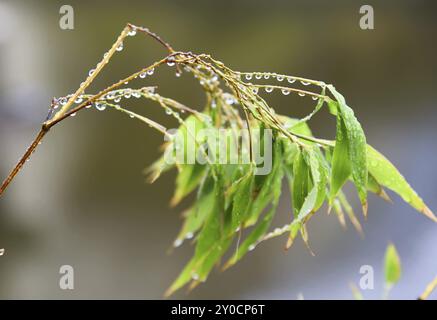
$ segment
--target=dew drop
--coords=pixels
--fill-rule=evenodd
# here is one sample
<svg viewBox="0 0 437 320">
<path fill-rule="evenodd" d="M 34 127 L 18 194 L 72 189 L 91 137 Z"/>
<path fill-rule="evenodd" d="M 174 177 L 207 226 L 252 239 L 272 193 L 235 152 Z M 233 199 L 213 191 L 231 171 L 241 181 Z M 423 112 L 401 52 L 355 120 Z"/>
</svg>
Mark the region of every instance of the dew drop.
<svg viewBox="0 0 437 320">
<path fill-rule="evenodd" d="M 119 52 L 123 50 L 124 46 L 122 41 L 117 47 L 116 50 L 117 51 Z"/>
<path fill-rule="evenodd" d="M 306 86 L 310 85 L 310 82 L 302 81 L 300 81 L 302 85 Z"/>
<path fill-rule="evenodd" d="M 147 75 L 153 75 L 154 73 L 154 68 L 152 68 L 147 71 Z"/>
<path fill-rule="evenodd" d="M 289 95 L 290 93 L 290 91 L 285 89 L 282 89 L 281 91 L 283 95 Z"/>
<path fill-rule="evenodd" d="M 265 87 L 265 91 L 268 93 L 271 93 L 273 90 L 273 88 L 271 87 Z"/>
<path fill-rule="evenodd" d="M 182 239 L 176 239 L 173 244 L 174 247 L 180 247 L 182 245 L 183 241 Z"/>
<path fill-rule="evenodd" d="M 137 28 L 133 28 L 128 32 L 128 36 L 135 36 L 137 32 L 136 29 Z"/>
<path fill-rule="evenodd" d="M 249 251 L 253 251 L 255 249 L 255 245 L 251 244 L 252 245 L 249 245 L 248 249 Z"/>
<path fill-rule="evenodd" d="M 121 101 L 121 97 L 120 96 L 116 96 L 118 97 L 114 98 L 114 102 L 118 103 L 119 102 Z"/>
<path fill-rule="evenodd" d="M 318 97 L 316 96 L 312 96 L 312 100 L 318 100 Z"/>
<path fill-rule="evenodd" d="M 298 93 L 299 96 L 304 97 L 305 95 L 305 93 L 301 92 Z"/>
<path fill-rule="evenodd" d="M 78 96 L 76 100 L 75 99 L 75 103 L 79 104 L 79 102 L 80 104 L 83 100 L 82 96 Z"/>
<path fill-rule="evenodd" d="M 143 79 L 147 76 L 147 73 L 145 72 L 141 72 L 143 73 L 140 73 L 139 77 Z"/>
<path fill-rule="evenodd" d="M 95 105 L 96 109 L 100 111 L 104 111 L 106 109 L 106 105 L 102 103 L 95 103 Z"/>
<path fill-rule="evenodd" d="M 95 69 L 91 69 L 88 74 L 90 76 L 92 76 L 95 71 Z"/>
<path fill-rule="evenodd" d="M 199 275 L 196 273 L 192 273 L 192 279 L 196 281 L 199 280 Z"/>
<path fill-rule="evenodd" d="M 175 65 L 175 58 L 173 57 L 169 57 L 167 60 L 167 65 L 171 67 Z"/>
<path fill-rule="evenodd" d="M 141 95 L 138 91 L 134 91 L 132 94 L 132 96 L 136 98 L 140 98 L 141 96 Z"/>
<path fill-rule="evenodd" d="M 180 76 L 181 78 L 182 73 L 178 70 L 175 74 L 175 76 L 179 78 Z"/>
<path fill-rule="evenodd" d="M 6 249 L 2 248 L 0 250 L 0 256 L 3 256 L 5 252 L 5 250 Z"/>
<path fill-rule="evenodd" d="M 194 235 L 192 232 L 188 232 L 185 236 L 186 239 L 192 239 Z"/>
<path fill-rule="evenodd" d="M 255 88 L 252 88 L 252 92 L 255 94 L 257 94 L 259 90 L 256 86 Z"/>
<path fill-rule="evenodd" d="M 269 74 L 265 74 L 264 77 L 264 79 L 268 80 L 270 77 L 270 75 Z"/>
<path fill-rule="evenodd" d="M 124 93 L 124 97 L 128 99 L 130 98 L 132 94 L 131 90 L 126 90 Z"/>
<path fill-rule="evenodd" d="M 282 80 L 283 82 L 284 78 L 283 76 L 279 76 L 279 74 L 276 78 L 277 80 L 281 82 Z"/>
<path fill-rule="evenodd" d="M 290 83 L 293 83 L 297 80 L 293 78 L 289 78 L 286 80 Z"/>
<path fill-rule="evenodd" d="M 77 113 L 75 113 L 77 112 L 73 113 L 69 116 L 74 117 L 75 117 Z"/>
<path fill-rule="evenodd" d="M 170 108 L 166 108 L 165 112 L 167 115 L 171 115 L 172 114 L 172 110 Z"/>
<path fill-rule="evenodd" d="M 88 104 L 85 108 L 87 109 L 91 108 L 92 105 Z"/>
<path fill-rule="evenodd" d="M 256 80 L 257 78 L 258 80 L 262 78 L 262 74 L 256 74 L 255 76 Z"/>
<path fill-rule="evenodd" d="M 136 117 L 132 114 L 129 114 L 130 119 L 131 118 L 132 118 Z"/>
</svg>

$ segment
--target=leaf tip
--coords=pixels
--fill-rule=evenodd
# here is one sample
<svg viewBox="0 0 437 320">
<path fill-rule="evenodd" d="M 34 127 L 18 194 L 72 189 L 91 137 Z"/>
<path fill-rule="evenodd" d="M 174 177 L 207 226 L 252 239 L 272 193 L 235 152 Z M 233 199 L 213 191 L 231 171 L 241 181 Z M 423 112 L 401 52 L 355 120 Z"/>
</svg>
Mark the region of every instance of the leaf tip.
<svg viewBox="0 0 437 320">
<path fill-rule="evenodd" d="M 426 216 L 432 220 L 437 223 L 437 218 L 431 210 L 426 206 L 425 205 L 421 212 Z"/>
</svg>

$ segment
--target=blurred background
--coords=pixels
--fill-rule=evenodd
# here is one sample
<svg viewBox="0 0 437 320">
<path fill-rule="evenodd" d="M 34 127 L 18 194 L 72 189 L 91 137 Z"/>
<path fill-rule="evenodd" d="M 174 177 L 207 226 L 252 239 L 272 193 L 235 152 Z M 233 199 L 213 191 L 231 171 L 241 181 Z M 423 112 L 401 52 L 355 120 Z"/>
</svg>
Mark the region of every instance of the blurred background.
<svg viewBox="0 0 437 320">
<path fill-rule="evenodd" d="M 437 6 L 431 1 L 274 1 L 67 1 L 8 1 L 0 0 L 0 179 L 4 178 L 31 141 L 45 118 L 52 96 L 65 96 L 74 91 L 113 43 L 127 22 L 149 27 L 170 42 L 176 49 L 211 54 L 232 68 L 243 71 L 270 71 L 302 76 L 332 83 L 344 94 L 364 128 L 369 142 L 389 157 L 433 210 L 437 211 L 436 127 L 437 75 Z M 84 298 L 159 299 L 190 257 L 194 249 L 188 244 L 167 255 L 181 224 L 180 213 L 190 201 L 173 209 L 168 205 L 173 189 L 174 173 L 166 174 L 152 186 L 146 183 L 142 170 L 158 157 L 162 137 L 144 125 L 112 111 L 99 112 L 91 109 L 56 126 L 0 200 L 0 248 L 5 248 L 5 254 L 0 257 L 0 299 L 29 298 L 71 299 Z M 214 271 L 207 282 L 189 294 L 180 291 L 173 297 L 183 299 L 296 299 L 300 293 L 307 299 L 352 299 L 349 282 L 359 283 L 361 265 L 372 265 L 375 271 L 375 289 L 363 292 L 366 298 L 379 298 L 382 294 L 384 250 L 390 241 L 397 246 L 403 265 L 403 276 L 390 297 L 397 299 L 415 299 L 437 273 L 437 226 L 393 195 L 394 205 L 371 195 L 368 220 L 363 222 L 365 240 L 350 227 L 345 232 L 334 216 L 326 216 L 324 207 L 309 225 L 310 243 L 317 256 L 313 258 L 300 240 L 287 253 L 283 250 L 285 238 L 275 239 L 260 246 L 227 272 Z M 154 41 L 139 35 L 127 40 L 122 54 L 117 54 L 89 91 L 95 91 L 153 62 L 166 53 Z M 195 108 L 203 107 L 204 97 L 196 82 L 187 74 L 178 79 L 166 65 L 142 82 L 159 86 L 160 92 Z M 269 95 L 270 103 L 281 113 L 298 117 L 308 113 L 312 106 L 307 100 Z M 128 101 L 127 106 L 169 126 L 175 126 L 158 106 L 148 102 Z M 311 121 L 315 136 L 334 138 L 334 119 L 322 111 Z M 75 289 L 63 291 L 58 287 L 60 265 L 72 265 L 75 271 Z M 375 30 L 361 30 L 359 9 L 362 4 L 371 4 L 375 11 Z M 59 9 L 65 3 L 74 7 L 74 30 L 61 30 Z M 275 224 L 282 225 L 290 216 L 289 192 L 285 189 Z"/>
</svg>

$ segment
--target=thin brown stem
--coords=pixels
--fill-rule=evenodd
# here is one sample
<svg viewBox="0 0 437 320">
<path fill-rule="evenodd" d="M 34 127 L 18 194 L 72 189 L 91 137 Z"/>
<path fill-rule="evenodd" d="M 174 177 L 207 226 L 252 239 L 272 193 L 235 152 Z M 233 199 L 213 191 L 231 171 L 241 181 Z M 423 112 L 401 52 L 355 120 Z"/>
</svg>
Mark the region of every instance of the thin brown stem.
<svg viewBox="0 0 437 320">
<path fill-rule="evenodd" d="M 8 176 L 3 182 L 0 188 L 0 197 L 6 189 L 10 183 L 22 168 L 25 163 L 30 157 L 42 140 L 45 135 L 50 129 L 51 128 L 44 125 L 43 125 L 41 129 L 36 137 L 32 143 L 13 169 Z"/>
</svg>

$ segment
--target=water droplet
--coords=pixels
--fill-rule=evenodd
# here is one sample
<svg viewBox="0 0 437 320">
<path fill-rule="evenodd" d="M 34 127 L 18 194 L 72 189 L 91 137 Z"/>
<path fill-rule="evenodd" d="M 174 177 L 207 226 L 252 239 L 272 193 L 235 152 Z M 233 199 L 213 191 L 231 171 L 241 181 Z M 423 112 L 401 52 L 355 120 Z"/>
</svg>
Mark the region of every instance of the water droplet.
<svg viewBox="0 0 437 320">
<path fill-rule="evenodd" d="M 300 81 L 302 85 L 308 86 L 309 84 L 310 86 L 310 82 L 302 81 Z"/>
<path fill-rule="evenodd" d="M 116 96 L 118 97 L 114 98 L 114 102 L 118 103 L 119 102 L 121 101 L 121 97 L 120 96 Z"/>
<path fill-rule="evenodd" d="M 3 256 L 5 252 L 5 250 L 6 249 L 2 248 L 0 250 L 0 256 Z"/>
<path fill-rule="evenodd" d="M 79 102 L 80 104 L 83 100 L 82 96 L 78 96 L 75 101 L 75 103 L 79 104 Z"/>
<path fill-rule="evenodd" d="M 240 231 L 240 227 L 237 227 L 235 230 L 235 232 L 239 232 Z"/>
<path fill-rule="evenodd" d="M 265 74 L 264 77 L 264 79 L 268 80 L 270 77 L 270 75 L 269 74 Z"/>
<path fill-rule="evenodd" d="M 179 71 L 176 71 L 175 76 L 177 77 L 181 77 L 182 74 L 181 71 L 177 70 Z"/>
<path fill-rule="evenodd" d="M 135 27 L 132 27 L 130 31 L 128 32 L 128 36 L 135 36 L 137 32 Z"/>
<path fill-rule="evenodd" d="M 75 113 L 77 112 L 73 113 L 69 116 L 74 117 L 75 117 L 77 113 Z"/>
<path fill-rule="evenodd" d="M 173 244 L 174 247 L 180 247 L 182 245 L 183 241 L 182 239 L 176 239 Z"/>
<path fill-rule="evenodd" d="M 166 108 L 165 111 L 167 115 L 171 115 L 172 114 L 172 110 L 170 108 Z"/>
<path fill-rule="evenodd" d="M 252 74 L 246 74 L 245 76 L 246 80 L 251 80 L 252 78 Z"/>
<path fill-rule="evenodd" d="M 153 75 L 154 73 L 154 68 L 152 68 L 148 70 L 147 73 L 149 75 Z"/>
<path fill-rule="evenodd" d="M 136 117 L 132 114 L 129 114 L 130 119 L 131 118 L 132 118 Z"/>
<path fill-rule="evenodd" d="M 290 91 L 286 89 L 282 89 L 281 91 L 283 95 L 289 95 L 290 93 Z"/>
<path fill-rule="evenodd" d="M 126 90 L 124 93 L 124 97 L 128 99 L 130 98 L 132 94 L 131 90 Z"/>
<path fill-rule="evenodd" d="M 171 67 L 175 65 L 175 58 L 172 56 L 168 58 L 167 61 L 167 65 Z"/>
<path fill-rule="evenodd" d="M 104 111 L 106 109 L 106 105 L 102 103 L 97 102 L 96 104 L 95 102 L 95 105 L 96 109 L 100 111 Z"/>
<path fill-rule="evenodd" d="M 117 51 L 119 52 L 123 50 L 124 46 L 122 41 L 117 47 L 116 50 Z"/>
<path fill-rule="evenodd" d="M 289 78 L 286 80 L 290 83 L 293 83 L 297 80 L 293 78 Z"/>
<path fill-rule="evenodd" d="M 90 70 L 88 75 L 91 76 L 92 76 L 92 75 L 95 71 L 95 69 L 92 69 Z"/>
<path fill-rule="evenodd" d="M 109 53 L 107 52 L 105 53 L 104 53 L 103 57 L 106 58 L 108 57 Z"/>
<path fill-rule="evenodd" d="M 186 239 L 190 239 L 193 238 L 194 234 L 192 232 L 188 232 L 185 237 Z"/>
<path fill-rule="evenodd" d="M 256 74 L 255 76 L 256 80 L 257 78 L 258 80 L 262 78 L 262 74 Z"/>
<path fill-rule="evenodd" d="M 278 75 L 276 79 L 281 82 L 282 81 L 285 79 L 283 78 L 285 77 L 281 76 Z"/>
<path fill-rule="evenodd" d="M 312 100 L 318 100 L 318 97 L 316 96 L 312 96 Z"/>
<path fill-rule="evenodd" d="M 252 245 L 249 245 L 248 249 L 249 251 L 253 251 L 255 249 L 255 245 L 254 244 L 250 244 Z"/>
<path fill-rule="evenodd" d="M 273 90 L 273 88 L 271 87 L 265 87 L 265 91 L 268 93 L 271 93 Z"/>
<path fill-rule="evenodd" d="M 143 73 L 140 73 L 139 77 L 143 79 L 147 76 L 147 73 L 145 72 L 141 72 Z"/>
<path fill-rule="evenodd" d="M 192 279 L 196 281 L 199 280 L 199 275 L 196 273 L 192 273 Z"/>
<path fill-rule="evenodd" d="M 212 100 L 211 104 L 211 108 L 214 109 L 215 109 L 217 105 L 215 100 Z"/>
<path fill-rule="evenodd" d="M 91 108 L 91 106 L 93 105 L 90 104 L 86 105 L 85 109 L 86 108 L 87 109 Z"/>
<path fill-rule="evenodd" d="M 132 96 L 136 98 L 140 98 L 141 96 L 141 95 L 138 91 L 134 91 L 132 94 Z"/>
<path fill-rule="evenodd" d="M 302 97 L 306 96 L 304 95 L 306 94 L 302 92 L 298 92 L 298 95 Z"/>
<path fill-rule="evenodd" d="M 255 94 L 257 94 L 259 90 L 256 86 L 255 88 L 252 88 L 252 92 Z"/>
</svg>

